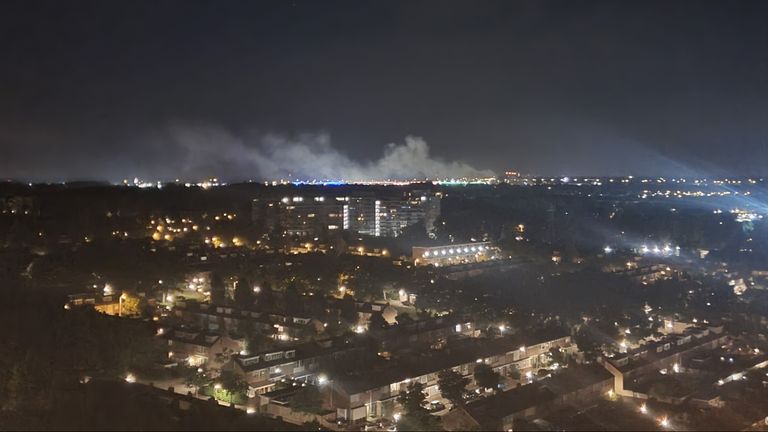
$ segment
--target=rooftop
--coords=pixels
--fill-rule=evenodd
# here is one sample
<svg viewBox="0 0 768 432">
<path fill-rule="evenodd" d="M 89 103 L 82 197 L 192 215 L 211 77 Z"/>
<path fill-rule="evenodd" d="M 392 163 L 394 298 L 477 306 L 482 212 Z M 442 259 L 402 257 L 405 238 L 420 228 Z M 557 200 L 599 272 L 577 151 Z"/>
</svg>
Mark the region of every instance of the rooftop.
<svg viewBox="0 0 768 432">
<path fill-rule="evenodd" d="M 477 421 L 482 425 L 495 423 L 508 416 L 532 407 L 553 401 L 557 397 L 554 393 L 539 383 L 533 383 L 531 384 L 522 386 L 515 389 L 499 393 L 493 396 L 484 398 L 466 405 L 465 410 Z"/>
<path fill-rule="evenodd" d="M 497 355 L 501 355 L 516 351 L 522 346 L 529 346 L 569 336 L 567 334 L 553 333 L 544 336 L 537 335 L 528 339 L 514 336 L 490 339 L 469 338 L 452 341 L 447 348 L 440 350 L 428 350 L 419 355 L 415 353 L 388 361 L 382 361 L 378 370 L 375 364 L 366 364 L 364 368 L 356 371 L 351 371 L 336 378 L 343 389 L 349 394 L 355 394 L 431 373 L 473 362 Z"/>
</svg>

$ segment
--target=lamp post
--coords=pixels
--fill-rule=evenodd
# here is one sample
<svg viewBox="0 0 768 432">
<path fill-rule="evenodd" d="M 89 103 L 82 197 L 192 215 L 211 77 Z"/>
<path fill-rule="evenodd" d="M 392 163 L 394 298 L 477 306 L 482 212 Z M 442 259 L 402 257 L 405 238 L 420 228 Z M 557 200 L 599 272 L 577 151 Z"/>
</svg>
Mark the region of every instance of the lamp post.
<svg viewBox="0 0 768 432">
<path fill-rule="evenodd" d="M 317 382 L 319 386 L 323 386 L 328 385 L 330 386 L 328 387 L 330 394 L 330 399 L 329 403 L 332 408 L 333 406 L 333 387 L 328 384 L 330 384 L 328 379 L 327 376 L 323 375 L 319 375 L 318 378 Z"/>
<path fill-rule="evenodd" d="M 125 293 L 122 293 L 119 298 L 119 317 L 122 317 L 123 303 L 126 297 Z"/>
</svg>

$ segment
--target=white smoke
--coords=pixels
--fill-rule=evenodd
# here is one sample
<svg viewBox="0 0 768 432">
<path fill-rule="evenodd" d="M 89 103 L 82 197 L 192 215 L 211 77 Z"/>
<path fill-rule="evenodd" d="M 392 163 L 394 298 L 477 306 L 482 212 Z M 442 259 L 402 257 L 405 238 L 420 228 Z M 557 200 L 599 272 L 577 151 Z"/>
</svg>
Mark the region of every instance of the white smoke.
<svg viewBox="0 0 768 432">
<path fill-rule="evenodd" d="M 430 155 L 428 144 L 422 138 L 407 136 L 402 144 L 391 143 L 385 146 L 382 157 L 372 161 L 357 161 L 333 147 L 327 134 L 304 134 L 293 137 L 273 134 L 257 136 L 240 137 L 219 128 L 174 126 L 165 137 L 178 151 L 180 166 L 178 170 L 186 177 L 214 174 L 221 177 L 230 178 L 235 177 L 261 179 L 338 180 L 351 181 L 437 179 L 494 176 L 493 171 L 480 170 L 460 162 L 446 162 Z"/>
</svg>

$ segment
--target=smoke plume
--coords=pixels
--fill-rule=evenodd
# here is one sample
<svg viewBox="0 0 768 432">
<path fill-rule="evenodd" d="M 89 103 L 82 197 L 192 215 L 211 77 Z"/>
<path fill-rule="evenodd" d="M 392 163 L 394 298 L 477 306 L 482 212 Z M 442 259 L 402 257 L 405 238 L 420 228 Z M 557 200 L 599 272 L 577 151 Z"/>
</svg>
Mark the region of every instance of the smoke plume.
<svg viewBox="0 0 768 432">
<path fill-rule="evenodd" d="M 386 180 L 438 179 L 494 176 L 493 171 L 477 169 L 464 163 L 444 161 L 431 155 L 428 144 L 421 138 L 409 136 L 400 144 L 391 143 L 386 145 L 381 156 L 373 161 L 356 161 L 333 146 L 327 133 L 303 134 L 294 137 L 272 134 L 257 136 L 240 137 L 218 128 L 182 127 L 171 127 L 166 138 L 170 139 L 170 145 L 177 148 L 180 156 L 178 171 L 185 177 L 194 178 L 204 174 L 213 174 L 226 178 L 254 179 L 327 180 L 359 181 Z"/>
</svg>

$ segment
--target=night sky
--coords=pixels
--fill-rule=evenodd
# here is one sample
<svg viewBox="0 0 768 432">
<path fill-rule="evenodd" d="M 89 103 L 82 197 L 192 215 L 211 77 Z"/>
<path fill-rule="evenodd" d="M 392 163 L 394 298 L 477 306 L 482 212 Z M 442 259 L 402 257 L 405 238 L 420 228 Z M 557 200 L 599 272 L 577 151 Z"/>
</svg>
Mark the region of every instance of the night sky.
<svg viewBox="0 0 768 432">
<path fill-rule="evenodd" d="M 474 174 L 512 169 L 535 174 L 658 174 L 673 175 L 764 174 L 768 160 L 768 1 L 429 1 L 136 1 L 2 1 L 0 5 L 0 177 L 36 180 L 152 178 L 197 180 L 212 174 L 230 180 L 290 175 L 303 177 L 358 176 L 406 176 L 409 169 L 417 175 Z M 433 159 L 424 154 L 426 141 Z"/>
</svg>

